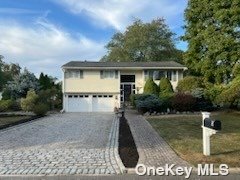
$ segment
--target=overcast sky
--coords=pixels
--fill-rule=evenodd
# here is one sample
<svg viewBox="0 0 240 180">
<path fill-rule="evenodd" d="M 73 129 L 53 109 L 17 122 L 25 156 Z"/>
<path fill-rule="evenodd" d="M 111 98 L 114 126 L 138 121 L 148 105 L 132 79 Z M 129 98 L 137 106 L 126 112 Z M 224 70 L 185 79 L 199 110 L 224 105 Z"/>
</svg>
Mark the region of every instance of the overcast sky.
<svg viewBox="0 0 240 180">
<path fill-rule="evenodd" d="M 186 8 L 187 0 L 145 0 L 141 1 L 137 0 L 0 0 L 0 55 L 4 56 L 6 62 L 19 63 L 22 67 L 26 67 L 38 76 L 42 72 L 60 78 L 61 76 L 61 65 L 71 60 L 87 60 L 98 61 L 106 52 L 105 46 L 115 32 L 119 31 L 123 32 L 127 26 L 131 24 L 134 18 L 139 18 L 146 22 L 158 17 L 162 17 L 166 19 L 166 23 L 170 26 L 171 30 L 179 36 L 184 33 L 182 27 L 184 23 L 183 17 L 184 9 Z M 180 41 L 177 45 L 178 49 L 186 50 L 186 43 Z"/>
</svg>

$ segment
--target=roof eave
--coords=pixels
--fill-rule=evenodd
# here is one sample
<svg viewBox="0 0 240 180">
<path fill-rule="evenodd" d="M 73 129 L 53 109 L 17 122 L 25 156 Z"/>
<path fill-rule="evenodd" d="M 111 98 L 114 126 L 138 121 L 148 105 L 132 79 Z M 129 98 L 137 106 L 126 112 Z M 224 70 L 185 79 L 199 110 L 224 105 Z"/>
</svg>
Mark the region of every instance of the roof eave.
<svg viewBox="0 0 240 180">
<path fill-rule="evenodd" d="M 189 68 L 185 67 L 169 67 L 171 66 L 167 67 L 76 67 L 66 66 L 62 66 L 62 69 L 92 69 L 90 70 L 95 69 L 135 69 L 139 70 L 146 69 L 181 69 L 186 70 Z"/>
</svg>

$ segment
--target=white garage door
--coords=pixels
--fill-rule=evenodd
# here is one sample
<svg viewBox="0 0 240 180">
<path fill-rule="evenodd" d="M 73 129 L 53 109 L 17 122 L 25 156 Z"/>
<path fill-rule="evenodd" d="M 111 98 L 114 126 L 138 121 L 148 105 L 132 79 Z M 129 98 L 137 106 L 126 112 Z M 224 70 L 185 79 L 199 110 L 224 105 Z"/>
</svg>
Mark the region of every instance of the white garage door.
<svg viewBox="0 0 240 180">
<path fill-rule="evenodd" d="M 114 110 L 114 100 L 113 95 L 93 95 L 92 105 L 93 105 L 92 111 L 95 112 L 113 112 Z"/>
<path fill-rule="evenodd" d="M 68 95 L 67 106 L 66 112 L 113 112 L 114 110 L 114 99 L 113 95 Z"/>
<path fill-rule="evenodd" d="M 89 112 L 90 110 L 91 104 L 90 100 L 89 95 L 68 95 L 68 104 L 67 102 L 68 107 L 67 111 L 70 112 Z"/>
</svg>

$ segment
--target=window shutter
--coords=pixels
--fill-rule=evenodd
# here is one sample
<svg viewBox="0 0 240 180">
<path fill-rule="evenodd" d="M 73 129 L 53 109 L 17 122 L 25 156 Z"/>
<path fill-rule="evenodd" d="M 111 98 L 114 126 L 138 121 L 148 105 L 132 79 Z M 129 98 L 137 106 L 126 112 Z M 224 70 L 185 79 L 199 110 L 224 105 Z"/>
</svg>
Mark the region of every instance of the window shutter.
<svg viewBox="0 0 240 180">
<path fill-rule="evenodd" d="M 83 79 L 83 70 L 80 70 L 80 79 Z"/>
<path fill-rule="evenodd" d="M 118 70 L 115 70 L 115 79 L 118 79 Z"/>
<path fill-rule="evenodd" d="M 103 79 L 104 77 L 103 75 L 103 71 L 101 69 L 100 74 L 100 78 Z"/>
<path fill-rule="evenodd" d="M 144 70 L 144 79 L 147 80 L 148 78 L 148 71 L 146 70 Z"/>
</svg>

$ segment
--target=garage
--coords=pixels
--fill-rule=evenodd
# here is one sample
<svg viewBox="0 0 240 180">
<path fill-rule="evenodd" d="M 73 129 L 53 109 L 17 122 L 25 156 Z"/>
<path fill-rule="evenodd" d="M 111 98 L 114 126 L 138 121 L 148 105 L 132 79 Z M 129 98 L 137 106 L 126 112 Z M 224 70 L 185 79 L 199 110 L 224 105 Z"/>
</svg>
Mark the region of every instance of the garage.
<svg viewBox="0 0 240 180">
<path fill-rule="evenodd" d="M 72 95 L 67 95 L 66 102 L 66 112 L 113 112 L 114 110 L 114 96 L 112 95 L 84 95 L 70 94 Z"/>
</svg>

